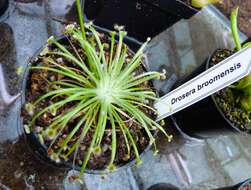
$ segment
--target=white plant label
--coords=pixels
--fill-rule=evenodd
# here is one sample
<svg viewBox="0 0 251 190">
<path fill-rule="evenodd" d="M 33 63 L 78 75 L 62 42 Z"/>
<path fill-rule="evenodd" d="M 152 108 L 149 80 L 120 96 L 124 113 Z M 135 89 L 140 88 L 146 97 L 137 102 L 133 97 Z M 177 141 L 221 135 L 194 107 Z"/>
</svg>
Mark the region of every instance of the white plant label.
<svg viewBox="0 0 251 190">
<path fill-rule="evenodd" d="M 157 109 L 159 114 L 157 119 L 158 121 L 167 117 L 203 99 L 224 88 L 230 85 L 244 77 L 250 73 L 251 69 L 251 47 L 247 47 L 231 56 L 192 79 L 159 99 L 155 104 L 155 108 Z"/>
</svg>

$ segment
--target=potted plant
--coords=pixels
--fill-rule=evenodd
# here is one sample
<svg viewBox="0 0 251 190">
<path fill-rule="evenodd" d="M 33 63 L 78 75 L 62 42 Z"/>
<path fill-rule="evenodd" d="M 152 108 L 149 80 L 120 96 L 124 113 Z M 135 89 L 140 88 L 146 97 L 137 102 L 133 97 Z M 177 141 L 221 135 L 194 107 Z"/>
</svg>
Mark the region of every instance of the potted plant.
<svg viewBox="0 0 251 190">
<path fill-rule="evenodd" d="M 247 190 L 251 188 L 251 180 L 249 179 L 245 181 L 244 182 L 239 184 L 238 186 L 238 190 Z"/>
<path fill-rule="evenodd" d="M 196 8 L 200 9 L 208 5 L 217 3 L 220 1 L 218 0 L 190 0 L 192 1 L 188 1 L 188 3 L 191 2 L 191 6 Z"/>
<path fill-rule="evenodd" d="M 126 34 L 122 27 L 116 26 L 117 32 L 113 31 L 106 33 L 98 32 L 91 23 L 85 24 L 83 21 L 80 0 L 76 1 L 80 24 L 80 28 L 72 23 L 66 27 L 63 37 L 57 39 L 50 37 L 47 43 L 32 60 L 25 75 L 24 85 L 22 117 L 24 130 L 28 140 L 42 158 L 56 165 L 76 168 L 80 170 L 79 178 L 84 172 L 97 173 L 113 172 L 117 166 L 121 166 L 131 162 L 141 163 L 140 154 L 150 145 L 155 145 L 155 131 L 162 131 L 170 142 L 172 136 L 167 134 L 161 125 L 155 121 L 156 112 L 152 107 L 154 102 L 157 98 L 151 80 L 161 78 L 162 74 L 155 72 L 146 72 L 145 68 L 146 60 L 143 52 L 148 42 L 145 42 L 135 54 L 123 41 Z"/>
<path fill-rule="evenodd" d="M 190 136 L 203 138 L 205 137 L 209 137 L 216 134 L 223 134 L 234 131 L 237 132 L 250 132 L 250 122 L 251 100 L 251 85 L 251 75 L 248 76 L 240 80 L 234 84 L 193 105 L 186 109 L 174 115 L 172 119 L 174 123 L 181 131 Z M 230 21 L 231 19 L 231 28 L 232 34 L 236 48 L 235 50 L 221 49 L 215 51 L 208 59 L 205 67 L 205 63 L 189 77 L 185 81 L 197 75 L 206 69 L 222 61 L 235 53 L 243 48 L 251 45 L 250 41 L 242 45 L 239 38 L 237 25 L 238 7 L 232 11 Z"/>
<path fill-rule="evenodd" d="M 220 0 L 204 0 L 202 4 L 199 0 L 138 0 L 140 1 L 130 0 L 125 1 L 123 0 L 108 0 L 110 1 L 98 0 L 94 1 L 90 0 L 85 1 L 86 14 L 87 18 L 94 21 L 97 25 L 110 29 L 114 28 L 113 27 L 114 23 L 120 24 L 124 26 L 128 32 L 129 36 L 133 37 L 140 41 L 144 41 L 148 37 L 153 37 L 157 35 L 180 20 L 183 19 L 188 19 L 198 12 L 203 7 L 211 3 L 219 1 Z"/>
</svg>

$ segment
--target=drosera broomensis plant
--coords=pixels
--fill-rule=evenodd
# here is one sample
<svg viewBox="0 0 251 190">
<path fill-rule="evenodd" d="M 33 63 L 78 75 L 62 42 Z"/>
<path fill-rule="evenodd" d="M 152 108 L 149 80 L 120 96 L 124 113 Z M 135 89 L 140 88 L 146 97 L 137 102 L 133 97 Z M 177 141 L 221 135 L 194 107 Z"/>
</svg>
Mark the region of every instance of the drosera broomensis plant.
<svg viewBox="0 0 251 190">
<path fill-rule="evenodd" d="M 246 112 L 250 113 L 251 111 L 251 74 L 249 74 L 249 75 L 240 80 L 239 80 L 237 84 L 232 86 L 235 89 L 241 92 L 240 96 L 238 99 L 238 101 L 240 101 L 242 107 Z M 251 46 L 251 42 L 248 42 L 243 45 L 241 44 L 239 35 L 238 30 L 237 20 L 238 14 L 238 9 L 239 9 L 238 7 L 232 11 L 231 18 L 231 27 L 232 33 L 236 48 L 237 51 L 239 51 L 244 48 Z"/>
<path fill-rule="evenodd" d="M 55 162 L 72 162 L 73 166 L 80 169 L 80 176 L 82 176 L 86 169 L 95 170 L 114 171 L 118 165 L 122 165 L 135 159 L 137 164 L 141 164 L 140 153 L 149 145 L 155 145 L 155 131 L 162 131 L 170 142 L 172 136 L 167 134 L 161 125 L 155 121 L 157 113 L 153 106 L 153 102 L 157 100 L 151 80 L 161 78 L 162 74 L 158 72 L 146 72 L 144 67 L 145 59 L 144 52 L 147 42 L 134 54 L 123 41 L 126 34 L 122 27 L 116 27 L 117 32 L 113 31 L 108 35 L 98 32 L 91 23 L 83 23 L 80 1 L 77 0 L 77 5 L 80 23 L 80 27 L 73 24 L 67 26 L 65 30 L 65 37 L 59 41 L 50 36 L 46 46 L 32 63 L 26 87 L 25 102 L 23 112 L 25 133 L 34 133 L 41 144 L 47 147 L 47 155 Z"/>
<path fill-rule="evenodd" d="M 251 108 L 251 74 L 248 75 L 234 84 L 218 92 L 215 96 L 216 100 L 220 107 L 222 111 L 231 122 L 242 131 L 250 131 L 250 122 L 251 116 L 250 118 Z M 239 36 L 237 20 L 238 16 L 238 7 L 232 11 L 230 18 L 232 34 L 235 46 L 235 50 L 219 50 L 212 56 L 211 60 L 211 64 L 216 64 L 221 61 L 232 55 L 237 51 L 239 51 L 244 48 L 249 47 L 251 43 L 249 42 L 242 44 Z"/>
</svg>

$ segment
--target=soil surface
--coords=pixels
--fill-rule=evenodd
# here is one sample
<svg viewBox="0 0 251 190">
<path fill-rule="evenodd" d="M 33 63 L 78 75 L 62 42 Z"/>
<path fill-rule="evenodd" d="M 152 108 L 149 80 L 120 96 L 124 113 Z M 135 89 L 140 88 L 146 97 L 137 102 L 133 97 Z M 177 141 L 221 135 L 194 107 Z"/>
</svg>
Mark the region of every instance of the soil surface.
<svg viewBox="0 0 251 190">
<path fill-rule="evenodd" d="M 234 126 L 238 128 L 242 131 L 250 131 L 250 114 L 241 108 L 240 102 L 238 101 L 240 96 L 242 96 L 242 92 L 235 90 L 232 88 L 227 87 L 220 91 L 214 94 L 213 98 L 214 97 L 218 105 L 222 112 L 225 116 L 232 124 Z M 216 64 L 222 61 L 233 54 L 234 52 L 235 51 L 227 50 L 217 50 L 213 56 L 212 57 L 210 62 L 211 66 Z"/>
<path fill-rule="evenodd" d="M 216 4 L 216 7 L 220 9 L 229 19 L 231 11 L 237 6 L 239 6 L 240 7 L 239 12 L 239 19 L 238 17 L 239 26 L 240 30 L 245 33 L 248 37 L 251 37 L 251 1 L 249 0 L 222 0 L 220 3 Z"/>
<path fill-rule="evenodd" d="M 62 189 L 62 182 L 67 174 L 68 171 L 48 165 L 40 160 L 34 156 L 34 152 L 29 149 L 24 137 L 22 136 L 16 144 L 10 143 L 11 142 L 0 143 L 0 190 L 19 190 L 34 189 L 45 190 L 52 189 L 50 190 Z M 41 172 L 46 175 L 37 175 Z M 2 183 L 4 183 L 6 187 L 2 186 Z M 9 161 L 12 160 L 12 162 Z"/>
<path fill-rule="evenodd" d="M 50 85 L 50 82 L 68 80 L 69 78 L 56 73 L 39 69 L 41 70 L 31 70 L 30 72 L 26 90 L 26 102 L 33 102 L 49 91 L 53 89 L 53 85 Z M 101 153 L 94 153 L 89 160 L 87 167 L 89 169 L 104 169 L 110 161 L 111 151 L 111 127 L 108 122 L 106 129 L 101 145 L 102 149 Z M 78 102 L 71 102 L 57 110 L 57 114 L 54 114 L 50 111 L 46 112 L 39 117 L 32 128 L 34 134 L 41 137 L 42 133 L 52 122 L 54 118 L 72 108 Z M 129 162 L 135 158 L 134 151 L 131 151 L 129 156 L 128 153 L 126 143 L 123 134 L 118 126 L 117 131 L 117 151 L 115 161 L 115 165 L 120 166 Z M 122 115 L 121 117 L 124 118 L 126 126 L 128 127 L 133 135 L 140 153 L 146 148 L 149 142 L 145 132 L 140 125 L 133 120 L 127 118 Z M 54 143 L 52 139 L 44 137 L 44 144 L 48 147 L 52 147 L 46 151 L 48 151 L 48 155 L 58 151 L 61 143 L 72 130 L 79 121 L 79 117 L 74 117 L 67 125 Z M 77 156 L 76 163 L 79 167 L 81 165 L 92 139 L 94 133 L 95 125 L 87 134 L 86 137 L 80 145 L 80 150 Z M 57 55 L 45 55 L 37 57 L 39 58 L 32 65 L 48 66 L 48 62 L 45 62 L 45 57 L 49 56 L 59 64 L 67 65 L 69 67 L 73 67 L 76 69 L 80 69 L 80 68 L 64 58 Z M 77 42 L 69 36 L 63 42 L 65 46 L 69 51 L 74 52 L 76 49 L 83 60 L 87 60 Z M 40 102 L 32 112 L 37 113 L 53 103 L 54 101 L 58 101 L 65 98 L 62 96 L 52 99 L 48 98 Z M 22 113 L 24 120 L 24 124 L 28 124 L 32 119 L 27 108 L 23 108 Z M 74 159 L 74 153 L 72 154 L 66 159 L 63 155 L 67 154 L 67 149 L 62 151 L 60 159 L 71 164 Z M 80 136 L 82 129 L 80 129 L 73 137 L 67 146 L 71 147 L 75 144 Z M 144 108 L 140 108 L 143 112 L 151 117 L 154 116 L 152 111 Z M 136 75 L 142 74 L 144 71 L 143 65 L 134 71 Z M 152 82 L 148 82 L 141 85 L 141 86 L 152 90 Z M 128 52 L 127 62 L 133 57 L 132 52 Z M 103 43 L 108 41 L 105 35 L 101 35 Z M 60 51 L 55 47 L 49 46 L 49 49 L 53 51 Z M 104 50 L 109 54 L 109 47 Z M 150 107 L 152 103 L 153 102 L 149 102 Z M 53 144 L 53 146 L 49 145 Z"/>
</svg>

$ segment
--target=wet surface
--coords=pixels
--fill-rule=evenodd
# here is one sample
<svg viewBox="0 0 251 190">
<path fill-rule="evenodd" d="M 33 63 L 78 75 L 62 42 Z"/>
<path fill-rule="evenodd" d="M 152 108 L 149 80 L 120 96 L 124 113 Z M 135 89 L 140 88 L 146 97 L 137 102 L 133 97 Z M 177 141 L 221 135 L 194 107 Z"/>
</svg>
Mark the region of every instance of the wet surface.
<svg viewBox="0 0 251 190">
<path fill-rule="evenodd" d="M 250 158 L 251 152 L 249 145 L 249 136 L 222 136 L 206 140 L 199 140 L 187 138 L 172 126 L 170 121 L 166 122 L 168 128 L 174 135 L 174 142 L 168 143 L 161 135 L 158 139 L 159 155 L 153 158 L 151 150 L 142 158 L 144 162 L 141 166 L 130 168 L 104 176 L 91 175 L 87 174 L 83 177 L 84 184 L 70 183 L 67 176 L 72 175 L 73 171 L 59 169 L 48 165 L 35 157 L 25 140 L 19 119 L 20 105 L 20 98 L 8 107 L 2 108 L 12 102 L 13 98 L 21 91 L 22 75 L 29 59 L 46 41 L 50 35 L 60 35 L 64 24 L 75 19 L 73 0 L 17 0 L 11 2 L 9 9 L 0 20 L 0 67 L 3 71 L 5 82 L 1 77 L 0 84 L 0 188 L 4 187 L 19 190 L 28 189 L 71 189 L 108 190 L 112 189 L 131 190 L 144 189 L 158 182 L 167 182 L 183 188 L 194 189 L 211 189 L 224 186 L 229 186 L 244 180 L 250 176 L 251 166 Z M 155 85 L 160 89 L 162 94 L 168 92 L 175 81 L 191 72 L 204 61 L 207 56 L 217 48 L 222 47 L 232 47 L 228 25 L 210 10 L 204 10 L 188 21 L 183 20 L 164 32 L 154 39 L 149 46 L 149 61 L 151 70 L 166 70 L 168 81 L 164 81 Z M 222 32 L 214 32 L 220 28 Z"/>
<path fill-rule="evenodd" d="M 62 182 L 66 175 L 66 171 L 59 169 L 54 168 L 51 166 L 44 163 L 38 159 L 34 157 L 33 152 L 29 150 L 29 148 L 24 139 L 24 137 L 20 137 L 18 141 L 13 143 L 6 141 L 5 143 L 1 143 L 1 147 L 0 152 L 1 152 L 0 163 L 0 171 L 1 175 L 0 180 L 3 184 L 13 189 L 33 189 L 31 188 L 40 189 L 58 189 L 63 188 Z"/>
<path fill-rule="evenodd" d="M 68 1 L 63 3 L 62 7 L 58 7 L 57 11 L 57 15 L 50 15 L 50 7 L 46 1 L 12 1 L 10 6 L 3 18 L 4 22 L 0 23 L 0 45 L 0 71 L 3 71 L 5 81 L 1 80 L 1 92 L 7 92 L 5 93 L 1 93 L 0 102 L 4 105 L 11 103 L 13 96 L 20 92 L 20 85 L 22 81 L 22 76 L 28 60 L 42 44 L 44 44 L 49 35 L 60 33 L 60 27 L 55 29 L 50 18 L 54 16 L 62 16 L 67 12 L 72 2 Z M 34 157 L 33 153 L 29 148 L 24 138 L 22 130 L 19 126 L 19 122 L 20 98 L 14 104 L 4 109 L 0 110 L 0 183 L 11 189 L 63 189 L 63 180 L 67 175 L 67 171 L 49 166 L 45 163 L 41 163 L 39 159 Z M 6 85 L 2 85 L 4 81 Z"/>
</svg>

